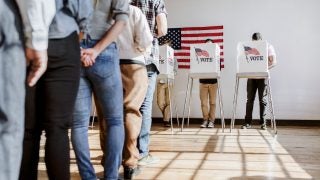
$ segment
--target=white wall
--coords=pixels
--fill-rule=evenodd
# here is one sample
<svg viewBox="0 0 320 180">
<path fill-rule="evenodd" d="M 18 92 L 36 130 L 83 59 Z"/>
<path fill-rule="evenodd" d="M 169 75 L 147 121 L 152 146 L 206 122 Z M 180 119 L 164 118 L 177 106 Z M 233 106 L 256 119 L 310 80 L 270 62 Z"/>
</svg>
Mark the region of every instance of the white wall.
<svg viewBox="0 0 320 180">
<path fill-rule="evenodd" d="M 295 119 L 320 120 L 320 60 L 319 56 L 320 48 L 320 0 L 165 0 L 168 13 L 168 23 L 169 27 L 186 27 L 199 26 L 224 25 L 224 50 L 225 68 L 222 73 L 222 89 L 225 117 L 230 118 L 232 114 L 232 107 L 235 79 L 235 68 L 236 46 L 237 42 L 251 39 L 251 34 L 257 31 L 261 32 L 264 39 L 271 43 L 276 49 L 278 64 L 275 68 L 271 70 L 271 84 L 276 116 L 277 119 Z M 180 117 L 182 114 L 188 71 L 179 69 L 174 92 L 177 101 Z M 237 118 L 244 118 L 246 95 L 246 81 L 241 79 L 239 90 L 239 94 L 237 114 Z M 202 116 L 200 107 L 198 81 L 194 86 L 193 101 L 191 109 L 191 117 L 199 118 Z M 156 105 L 155 99 L 153 109 L 153 117 L 161 117 L 161 113 Z M 254 117 L 258 119 L 258 105 L 256 101 Z"/>
</svg>

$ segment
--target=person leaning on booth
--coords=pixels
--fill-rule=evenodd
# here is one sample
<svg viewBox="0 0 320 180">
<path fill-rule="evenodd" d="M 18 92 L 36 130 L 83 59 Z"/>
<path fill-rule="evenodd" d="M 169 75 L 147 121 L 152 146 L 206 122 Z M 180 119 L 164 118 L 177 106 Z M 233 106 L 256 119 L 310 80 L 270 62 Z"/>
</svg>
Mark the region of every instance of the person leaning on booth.
<svg viewBox="0 0 320 180">
<path fill-rule="evenodd" d="M 266 95 L 267 97 L 266 88 L 266 79 L 248 79 L 247 84 L 247 98 L 246 109 L 245 122 L 242 126 L 241 128 L 243 129 L 247 129 L 251 128 L 252 118 L 252 114 L 255 97 L 256 91 L 258 90 L 260 109 L 260 121 L 261 129 L 266 130 L 266 120 L 265 118 L 266 114 L 265 110 L 267 105 Z M 268 68 L 270 69 L 276 65 L 276 56 L 274 48 L 271 44 L 267 43 L 268 63 Z M 262 40 L 262 35 L 258 32 L 257 32 L 252 35 L 252 41 L 257 41 Z"/>
<path fill-rule="evenodd" d="M 203 121 L 201 125 L 199 126 L 202 128 L 212 128 L 214 127 L 215 115 L 216 105 L 217 79 L 199 79 L 200 87 L 199 85 L 200 93 L 201 106 L 203 117 Z M 208 43 L 214 43 L 212 39 L 206 39 L 205 42 Z M 210 107 L 208 109 L 208 98 L 209 100 L 209 105 Z"/>
</svg>

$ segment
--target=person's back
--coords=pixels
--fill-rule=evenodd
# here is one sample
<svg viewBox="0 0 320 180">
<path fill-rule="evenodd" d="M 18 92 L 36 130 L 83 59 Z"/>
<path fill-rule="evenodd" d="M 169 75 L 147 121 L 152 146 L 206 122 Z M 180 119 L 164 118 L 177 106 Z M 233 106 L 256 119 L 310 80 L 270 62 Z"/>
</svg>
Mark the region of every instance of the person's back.
<svg viewBox="0 0 320 180">
<path fill-rule="evenodd" d="M 129 15 L 129 20 L 126 26 L 117 39 L 119 48 L 120 62 L 121 76 L 122 76 L 124 107 L 125 137 L 125 142 L 123 151 L 124 157 L 123 156 L 124 178 L 127 179 L 131 179 L 134 173 L 137 171 L 139 155 L 137 147 L 137 139 L 141 128 L 142 116 L 139 110 L 145 97 L 148 85 L 148 78 L 145 63 L 145 56 L 146 50 L 151 48 L 153 38 L 145 16 L 140 9 L 131 5 L 129 7 L 130 12 Z"/>
<path fill-rule="evenodd" d="M 74 108 L 72 133 L 72 142 L 75 152 L 80 173 L 82 179 L 97 179 L 92 163 L 90 161 L 90 151 L 88 139 L 88 130 L 91 108 L 92 94 L 94 94 L 99 105 L 97 109 L 103 117 L 99 117 L 99 120 L 105 123 L 100 123 L 101 140 L 101 146 L 104 153 L 102 160 L 102 164 L 104 168 L 104 179 L 118 179 L 118 171 L 122 161 L 122 152 L 124 140 L 123 105 L 123 93 L 119 62 L 118 48 L 115 42 L 118 36 L 125 26 L 128 19 L 129 4 L 127 0 L 95 0 L 93 6 L 94 10 L 92 15 L 89 20 L 88 29 L 81 40 L 81 60 L 82 64 L 80 78 L 79 90 Z M 106 125 L 105 130 L 103 125 Z"/>
<path fill-rule="evenodd" d="M 131 4 L 141 9 L 141 10 L 146 17 L 148 21 L 149 27 L 154 39 L 153 40 L 153 45 L 150 53 L 145 56 L 146 60 L 147 69 L 148 77 L 148 87 L 145 99 L 140 109 L 142 116 L 142 122 L 141 129 L 138 140 L 138 147 L 140 155 L 139 165 L 146 165 L 159 162 L 159 158 L 154 157 L 149 154 L 149 146 L 150 140 L 149 140 L 152 121 L 152 106 L 153 96 L 155 89 L 157 75 L 159 72 L 159 46 L 157 38 L 163 36 L 167 33 L 167 17 L 166 19 L 167 12 L 166 12 L 164 0 L 132 0 Z"/>
<path fill-rule="evenodd" d="M 145 65 L 145 61 L 144 56 L 146 52 L 147 51 L 151 49 L 153 37 L 151 33 L 150 34 L 150 29 L 147 23 L 146 17 L 144 15 L 141 10 L 137 7 L 130 5 L 129 8 L 129 21 L 128 21 L 126 26 L 117 39 L 117 43 L 119 48 L 119 53 L 120 59 L 129 59 L 141 61 Z"/>
<path fill-rule="evenodd" d="M 68 131 L 72 119 L 73 109 L 79 85 L 80 77 L 80 52 L 78 31 L 83 31 L 86 27 L 88 18 L 92 11 L 91 0 L 56 0 L 56 13 L 49 28 L 48 61 L 47 70 L 36 85 L 35 88 L 27 88 L 27 95 L 26 117 L 25 128 L 24 151 L 20 175 L 20 179 L 36 179 L 37 173 L 39 150 L 39 142 L 43 129 L 46 134 L 46 147 L 45 151 L 47 172 L 50 179 L 70 179 L 70 153 Z M 30 158 L 34 162 L 30 166 Z"/>
</svg>

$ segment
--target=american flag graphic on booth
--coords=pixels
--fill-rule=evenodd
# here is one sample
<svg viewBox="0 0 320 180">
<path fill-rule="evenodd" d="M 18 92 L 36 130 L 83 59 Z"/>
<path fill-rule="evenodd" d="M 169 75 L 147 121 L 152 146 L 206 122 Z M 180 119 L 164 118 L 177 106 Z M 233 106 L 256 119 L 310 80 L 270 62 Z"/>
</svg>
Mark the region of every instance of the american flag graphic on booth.
<svg viewBox="0 0 320 180">
<path fill-rule="evenodd" d="M 203 50 L 199 48 L 195 48 L 195 51 L 198 57 L 199 56 L 209 57 L 209 53 L 205 50 Z"/>
<path fill-rule="evenodd" d="M 179 68 L 188 69 L 190 68 L 190 44 L 196 44 L 205 43 L 205 39 L 211 39 L 220 46 L 221 53 L 220 54 L 220 64 L 221 68 L 224 68 L 223 47 L 223 26 L 207 26 L 203 27 L 195 27 L 173 28 L 169 28 L 166 36 L 159 38 L 159 44 L 161 45 L 171 39 L 172 48 L 175 50 L 174 55 L 177 60 Z"/>
<path fill-rule="evenodd" d="M 260 55 L 260 53 L 256 48 L 252 48 L 248 46 L 244 46 L 245 54 L 248 55 Z"/>
</svg>

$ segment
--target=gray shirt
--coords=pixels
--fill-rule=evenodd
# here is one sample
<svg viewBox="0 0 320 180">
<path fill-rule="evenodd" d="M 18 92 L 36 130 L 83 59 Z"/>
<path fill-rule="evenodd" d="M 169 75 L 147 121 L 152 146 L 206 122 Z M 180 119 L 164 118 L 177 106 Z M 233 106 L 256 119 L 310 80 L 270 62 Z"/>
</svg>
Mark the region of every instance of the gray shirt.
<svg viewBox="0 0 320 180">
<path fill-rule="evenodd" d="M 102 38 L 104 34 L 108 31 L 114 22 L 115 21 L 122 20 L 127 21 L 129 16 L 129 5 L 128 0 L 94 0 L 94 12 L 90 19 L 88 27 L 88 36 L 89 34 L 92 39 L 98 40 Z"/>
<path fill-rule="evenodd" d="M 80 31 L 85 32 L 87 31 L 88 21 L 91 14 L 92 16 L 93 9 L 92 0 L 67 0 L 68 3 L 64 5 L 63 0 L 56 0 L 56 14 L 49 28 L 49 39 L 65 38 L 66 37 L 72 33 L 76 31 L 78 32 Z"/>
</svg>

